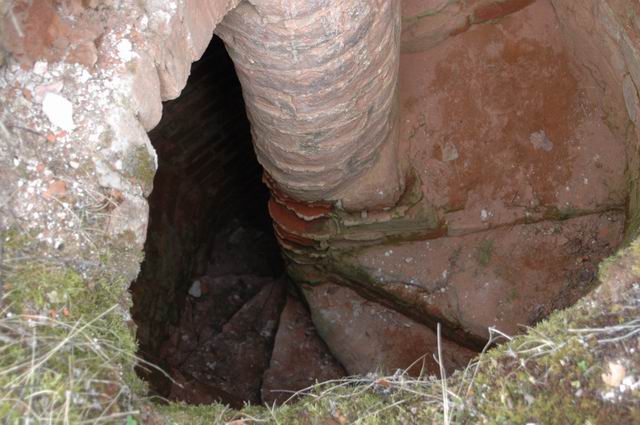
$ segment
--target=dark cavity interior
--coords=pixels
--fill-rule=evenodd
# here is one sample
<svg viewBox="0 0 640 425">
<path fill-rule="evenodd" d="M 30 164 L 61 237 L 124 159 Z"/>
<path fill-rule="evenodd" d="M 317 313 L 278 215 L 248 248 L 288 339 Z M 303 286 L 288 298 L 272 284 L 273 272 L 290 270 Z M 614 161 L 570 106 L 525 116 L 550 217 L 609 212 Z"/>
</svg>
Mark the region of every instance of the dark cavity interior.
<svg viewBox="0 0 640 425">
<path fill-rule="evenodd" d="M 175 382 L 156 370 L 147 368 L 139 370 L 150 382 L 154 393 L 165 398 L 199 404 L 219 401 L 234 406 L 247 402 L 254 404 L 286 400 L 291 393 L 274 391 L 283 388 L 303 388 L 316 382 L 341 376 L 344 372 L 315 333 L 307 308 L 285 275 L 281 256 L 266 209 L 268 192 L 261 180 L 262 169 L 256 161 L 240 86 L 232 63 L 221 41 L 215 37 L 201 60 L 193 64 L 188 84 L 179 98 L 165 103 L 162 121 L 149 135 L 160 161 L 150 200 L 150 222 L 141 272 L 131 288 L 134 300 L 133 315 L 137 324 L 141 355 L 167 372 Z M 285 365 L 270 364 L 273 352 L 305 340 L 318 362 L 309 365 L 304 376 L 290 376 Z M 284 320 L 286 330 L 277 331 Z M 303 336 L 295 341 L 297 332 Z"/>
</svg>

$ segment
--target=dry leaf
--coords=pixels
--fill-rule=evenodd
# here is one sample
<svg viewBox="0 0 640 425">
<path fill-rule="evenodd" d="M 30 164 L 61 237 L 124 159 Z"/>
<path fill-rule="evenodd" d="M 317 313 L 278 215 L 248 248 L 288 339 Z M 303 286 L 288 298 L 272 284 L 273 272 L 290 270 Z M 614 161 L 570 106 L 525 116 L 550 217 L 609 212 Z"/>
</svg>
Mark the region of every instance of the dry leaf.
<svg viewBox="0 0 640 425">
<path fill-rule="evenodd" d="M 384 387 L 390 387 L 391 385 L 391 383 L 389 381 L 384 378 L 379 378 L 375 383 L 376 385 Z"/>
<path fill-rule="evenodd" d="M 610 371 L 608 374 L 602 374 L 602 379 L 604 383 L 608 386 L 612 387 L 616 387 L 620 386 L 624 378 L 626 373 L 625 368 L 621 365 L 617 363 L 609 362 L 608 366 Z"/>
<path fill-rule="evenodd" d="M 65 194 L 66 192 L 66 183 L 61 180 L 55 180 L 50 183 L 46 191 L 43 195 L 45 198 L 50 199 L 56 197 L 56 198 Z"/>
<path fill-rule="evenodd" d="M 343 425 L 347 423 L 347 419 L 340 411 L 336 409 L 335 413 L 332 415 L 337 422 L 341 425 Z"/>
</svg>

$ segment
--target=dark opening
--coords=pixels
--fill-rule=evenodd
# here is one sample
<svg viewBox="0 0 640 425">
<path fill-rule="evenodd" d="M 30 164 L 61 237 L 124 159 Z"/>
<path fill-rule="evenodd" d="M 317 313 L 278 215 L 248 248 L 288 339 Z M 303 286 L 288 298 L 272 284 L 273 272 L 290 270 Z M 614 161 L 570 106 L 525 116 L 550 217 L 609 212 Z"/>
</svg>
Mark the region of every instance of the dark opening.
<svg viewBox="0 0 640 425">
<path fill-rule="evenodd" d="M 142 357 L 166 370 L 175 382 L 153 369 L 140 370 L 158 396 L 198 404 L 218 401 L 238 407 L 244 402 L 259 403 L 287 399 L 290 394 L 275 389 L 298 390 L 315 382 L 343 375 L 343 371 L 316 336 L 306 309 L 285 277 L 283 264 L 267 211 L 268 191 L 261 181 L 261 169 L 255 157 L 241 90 L 233 65 L 221 41 L 215 37 L 202 59 L 193 64 L 188 84 L 179 98 L 164 104 L 162 122 L 148 134 L 159 157 L 159 166 L 150 200 L 150 222 L 145 249 L 145 259 L 138 278 L 132 285 L 133 311 Z M 273 351 L 283 352 L 291 342 L 291 329 L 300 329 L 315 339 L 315 349 L 322 361 L 306 368 L 304 376 L 285 376 L 287 367 L 272 360 Z M 277 332 L 286 305 L 287 332 Z"/>
</svg>

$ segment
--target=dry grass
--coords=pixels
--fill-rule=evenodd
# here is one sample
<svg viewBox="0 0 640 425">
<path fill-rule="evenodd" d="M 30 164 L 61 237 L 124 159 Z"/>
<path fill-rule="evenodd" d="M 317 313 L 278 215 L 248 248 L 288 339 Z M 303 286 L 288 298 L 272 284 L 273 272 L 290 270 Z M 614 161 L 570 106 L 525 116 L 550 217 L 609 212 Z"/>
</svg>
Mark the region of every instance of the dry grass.
<svg viewBox="0 0 640 425">
<path fill-rule="evenodd" d="M 554 424 L 595 424 L 609 418 L 615 423 L 633 423 L 640 418 L 640 358 L 637 353 L 640 346 L 640 287 L 636 284 L 620 289 L 626 293 L 624 305 L 612 305 L 610 300 L 594 301 L 595 296 L 583 300 L 571 309 L 555 313 L 547 320 L 517 337 L 507 335 L 496 329 L 490 329 L 490 340 L 483 351 L 464 369 L 447 376 L 442 368 L 439 377 L 421 375 L 413 378 L 403 369 L 389 376 L 375 373 L 319 383 L 292 394 L 284 405 L 263 407 L 248 406 L 238 412 L 219 405 L 195 407 L 174 403 L 161 409 L 173 423 L 188 424 L 234 423 L 304 424 L 315 423 L 358 424 L 503 424 L 519 423 Z M 624 365 L 628 378 L 637 384 L 633 387 L 610 387 L 602 380 L 612 360 Z M 446 354 L 439 348 L 433 356 L 440 362 Z"/>
<path fill-rule="evenodd" d="M 41 424 L 88 424 L 111 423 L 119 418 L 135 417 L 139 413 L 134 407 L 124 411 L 121 406 L 133 406 L 131 391 L 122 378 L 123 366 L 133 363 L 132 354 L 119 347 L 109 338 L 110 330 L 102 327 L 104 318 L 113 313 L 117 305 L 88 320 L 64 321 L 41 315 L 13 315 L 5 309 L 0 320 L 0 406 L 0 416 L 8 423 Z"/>
</svg>

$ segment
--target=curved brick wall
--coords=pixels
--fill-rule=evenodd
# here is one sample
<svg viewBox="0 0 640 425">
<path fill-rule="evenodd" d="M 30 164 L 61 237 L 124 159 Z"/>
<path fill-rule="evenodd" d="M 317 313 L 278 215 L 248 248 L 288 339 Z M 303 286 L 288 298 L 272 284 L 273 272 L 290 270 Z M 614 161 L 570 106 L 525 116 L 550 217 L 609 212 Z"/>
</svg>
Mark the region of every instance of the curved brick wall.
<svg viewBox="0 0 640 425">
<path fill-rule="evenodd" d="M 394 121 L 392 115 L 396 99 L 400 20 L 400 1 L 298 1 L 291 2 L 261 1 L 243 3 L 226 17 L 216 31 L 225 42 L 235 63 L 243 89 L 259 161 L 281 190 L 291 196 L 306 201 L 341 200 L 345 207 L 358 208 L 393 205 L 399 196 L 402 184 L 395 155 L 386 155 L 392 158 L 392 164 L 379 165 L 385 169 L 365 178 L 375 180 L 368 186 L 354 181 L 378 162 L 379 153 L 385 144 L 393 145 L 388 149 L 395 149 Z"/>
</svg>

